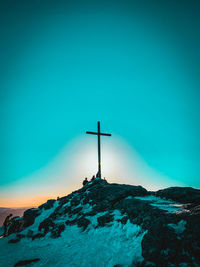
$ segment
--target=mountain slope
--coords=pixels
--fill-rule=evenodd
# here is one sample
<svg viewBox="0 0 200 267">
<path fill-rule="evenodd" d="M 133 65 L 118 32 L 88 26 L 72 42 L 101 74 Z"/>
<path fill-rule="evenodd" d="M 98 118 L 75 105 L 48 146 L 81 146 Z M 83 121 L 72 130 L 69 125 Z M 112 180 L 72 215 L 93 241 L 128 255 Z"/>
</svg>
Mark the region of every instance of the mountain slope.
<svg viewBox="0 0 200 267">
<path fill-rule="evenodd" d="M 33 260 L 32 264 L 36 266 L 151 266 L 200 266 L 200 248 L 198 227 L 200 220 L 200 190 L 189 188 L 173 188 L 161 190 L 154 193 L 148 191 L 140 186 L 109 184 L 104 180 L 97 180 L 65 197 L 55 200 L 49 200 L 38 208 L 25 211 L 23 217 L 13 218 L 8 229 L 8 237 L 0 239 L 0 266 L 24 266 Z M 180 194 L 183 202 L 177 203 L 173 201 Z"/>
</svg>

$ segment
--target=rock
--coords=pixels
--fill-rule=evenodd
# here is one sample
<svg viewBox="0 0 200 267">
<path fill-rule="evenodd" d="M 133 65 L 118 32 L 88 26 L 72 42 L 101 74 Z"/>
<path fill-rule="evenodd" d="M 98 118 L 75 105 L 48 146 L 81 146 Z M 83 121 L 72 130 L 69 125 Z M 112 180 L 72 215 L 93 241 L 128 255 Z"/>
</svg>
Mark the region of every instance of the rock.
<svg viewBox="0 0 200 267">
<path fill-rule="evenodd" d="M 32 240 L 36 239 L 37 238 L 41 238 L 45 236 L 46 235 L 42 233 L 38 233 L 32 236 Z"/>
<path fill-rule="evenodd" d="M 142 241 L 142 254 L 144 258 L 146 263 L 151 262 L 156 266 L 181 266 L 182 262 L 186 264 L 185 266 L 200 266 L 200 247 L 199 245 L 200 235 L 196 236 L 196 231 L 192 233 L 193 229 L 187 230 L 188 226 L 184 223 L 185 228 L 177 232 L 171 227 L 163 223 L 163 221 L 158 218 L 156 222 L 151 226 L 147 233 L 144 237 Z M 177 228 L 181 221 L 176 224 Z"/>
<path fill-rule="evenodd" d="M 72 213 L 74 214 L 78 214 L 82 209 L 82 207 L 77 207 L 79 208 L 73 209 Z"/>
<path fill-rule="evenodd" d="M 71 201 L 71 206 L 73 206 L 71 207 L 76 206 L 80 204 L 80 197 L 74 197 Z"/>
<path fill-rule="evenodd" d="M 23 228 L 24 225 L 23 220 L 22 218 L 17 217 L 12 219 L 11 218 L 10 226 L 8 228 L 7 235 L 11 235 L 9 234 L 20 232 Z"/>
<path fill-rule="evenodd" d="M 58 218 L 63 215 L 67 214 L 71 214 L 72 213 L 72 209 L 71 206 L 67 207 L 69 206 L 64 207 L 62 206 L 58 206 L 50 216 L 50 218 L 52 218 L 54 220 Z"/>
<path fill-rule="evenodd" d="M 171 217 L 172 216 L 165 213 L 165 212 L 156 208 L 153 208 L 147 201 L 143 201 L 138 199 L 131 198 L 133 199 L 123 199 L 115 204 L 113 208 L 120 210 L 122 214 L 124 214 L 132 223 L 140 225 L 145 229 L 149 229 L 149 228 L 159 217 L 161 221 L 161 217 L 162 218 L 163 222 L 166 221 L 165 223 L 167 223 Z"/>
<path fill-rule="evenodd" d="M 148 194 L 147 190 L 140 186 L 123 185 L 117 184 L 105 184 L 107 185 L 93 187 L 93 191 L 92 189 L 88 194 L 88 197 L 94 201 L 96 204 L 97 202 L 99 203 L 105 200 L 111 204 L 112 205 L 125 198 L 128 196 L 143 196 L 148 195 Z"/>
<path fill-rule="evenodd" d="M 82 200 L 82 204 L 84 205 L 89 203 L 90 199 L 88 196 L 84 196 L 86 197 Z"/>
<path fill-rule="evenodd" d="M 69 202 L 69 200 L 72 196 L 72 194 L 69 194 L 69 195 L 59 198 L 58 203 L 59 201 L 59 206 L 63 206 L 65 204 Z"/>
<path fill-rule="evenodd" d="M 43 231 L 44 233 L 45 234 L 51 230 L 55 227 L 55 224 L 51 218 L 46 218 L 45 220 L 41 222 L 38 228 L 39 231 Z"/>
<path fill-rule="evenodd" d="M 35 235 L 32 239 L 38 238 L 39 237 L 43 237 L 46 233 L 51 232 L 51 237 L 56 238 L 60 236 L 62 231 L 64 231 L 65 227 L 64 223 L 57 223 L 53 222 L 52 218 L 48 217 L 50 218 L 46 218 L 43 222 L 40 223 L 38 230 L 39 228 L 39 231 L 43 231 L 44 232 L 39 234 L 41 235 Z"/>
<path fill-rule="evenodd" d="M 49 200 L 45 203 L 39 206 L 38 208 L 41 209 L 47 210 L 53 207 L 54 204 L 56 200 L 55 199 L 51 199 Z"/>
<path fill-rule="evenodd" d="M 65 225 L 63 224 L 59 224 L 55 226 L 55 227 L 51 232 L 51 237 L 56 238 L 60 237 L 62 232 L 65 230 Z"/>
<path fill-rule="evenodd" d="M 65 224 L 70 226 L 76 224 L 77 220 L 76 219 L 74 220 L 66 220 Z"/>
<path fill-rule="evenodd" d="M 98 224 L 98 226 L 102 227 L 106 225 L 108 223 L 112 221 L 113 221 L 114 217 L 112 214 L 108 213 L 106 213 L 106 214 L 97 218 Z"/>
<path fill-rule="evenodd" d="M 14 267 L 21 266 L 26 266 L 32 263 L 37 262 L 41 259 L 37 258 L 36 259 L 24 260 L 22 260 L 18 262 L 14 265 Z"/>
<path fill-rule="evenodd" d="M 200 213 L 200 205 L 192 207 L 190 211 L 191 213 L 191 215 L 199 215 Z"/>
<path fill-rule="evenodd" d="M 33 224 L 35 220 L 35 219 L 39 214 L 40 216 L 41 211 L 40 209 L 32 208 L 33 209 L 29 209 L 25 211 L 23 217 L 24 221 L 24 225 L 22 226 L 27 227 Z"/>
<path fill-rule="evenodd" d="M 79 219 L 78 218 L 77 223 L 78 227 L 81 227 L 83 231 L 87 228 L 90 223 L 91 222 L 87 219 L 83 217 Z"/>
<path fill-rule="evenodd" d="M 126 224 L 128 220 L 128 216 L 127 216 L 122 217 L 124 218 L 117 220 L 123 224 Z"/>
<path fill-rule="evenodd" d="M 168 266 L 167 263 L 171 263 L 174 264 L 176 258 L 180 253 L 179 249 L 180 245 L 180 241 L 177 239 L 176 235 L 172 229 L 170 229 L 162 224 L 163 223 L 157 222 L 159 223 L 154 223 L 151 227 L 148 232 L 144 237 L 142 241 L 142 254 L 145 259 L 145 261 L 153 262 L 157 266 Z"/>
<path fill-rule="evenodd" d="M 105 200 L 102 200 L 102 201 L 97 204 L 99 205 L 94 206 L 93 209 L 94 212 L 97 213 L 106 211 L 111 210 L 113 209 L 112 205 L 109 201 Z"/>
<path fill-rule="evenodd" d="M 157 190 L 159 191 L 155 192 L 155 195 L 160 197 L 163 198 L 169 199 L 182 203 L 193 203 L 200 204 L 200 190 L 189 187 L 171 187 L 161 190 Z"/>
</svg>

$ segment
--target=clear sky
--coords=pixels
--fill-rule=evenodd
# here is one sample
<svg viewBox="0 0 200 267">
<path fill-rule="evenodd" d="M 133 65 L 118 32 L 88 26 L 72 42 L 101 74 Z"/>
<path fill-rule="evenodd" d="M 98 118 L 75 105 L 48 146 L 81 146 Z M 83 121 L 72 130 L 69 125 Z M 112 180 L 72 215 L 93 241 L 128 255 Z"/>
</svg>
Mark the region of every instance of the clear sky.
<svg viewBox="0 0 200 267">
<path fill-rule="evenodd" d="M 102 137 L 102 147 L 103 173 L 109 181 L 138 184 L 153 190 L 169 186 L 192 186 L 200 189 L 200 140 L 200 108 L 199 104 L 200 96 L 200 5 L 199 1 L 155 1 L 113 1 L 109 0 L 93 1 L 55 1 L 21 0 L 19 1 L 2 1 L 0 12 L 1 37 L 0 48 L 0 114 L 1 118 L 0 145 L 0 206 L 22 206 L 35 205 L 50 197 L 64 195 L 81 186 L 82 179 L 86 176 L 90 176 L 97 171 L 96 138 L 85 134 L 86 130 L 95 131 L 97 120 L 101 121 L 102 131 L 112 133 L 112 137 Z"/>
</svg>

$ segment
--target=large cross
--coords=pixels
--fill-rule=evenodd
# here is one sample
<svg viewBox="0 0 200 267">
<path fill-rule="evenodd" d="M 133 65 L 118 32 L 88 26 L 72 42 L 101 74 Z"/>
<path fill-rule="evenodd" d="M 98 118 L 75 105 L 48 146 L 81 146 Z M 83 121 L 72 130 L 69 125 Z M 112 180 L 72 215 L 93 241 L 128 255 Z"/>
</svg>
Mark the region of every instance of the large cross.
<svg viewBox="0 0 200 267">
<path fill-rule="evenodd" d="M 87 131 L 86 134 L 90 134 L 97 135 L 98 137 L 98 177 L 101 178 L 101 150 L 100 141 L 100 137 L 101 135 L 106 136 L 111 136 L 111 134 L 103 133 L 100 132 L 100 123 L 98 120 L 97 125 L 97 130 L 98 130 L 97 132 L 93 132 Z"/>
</svg>

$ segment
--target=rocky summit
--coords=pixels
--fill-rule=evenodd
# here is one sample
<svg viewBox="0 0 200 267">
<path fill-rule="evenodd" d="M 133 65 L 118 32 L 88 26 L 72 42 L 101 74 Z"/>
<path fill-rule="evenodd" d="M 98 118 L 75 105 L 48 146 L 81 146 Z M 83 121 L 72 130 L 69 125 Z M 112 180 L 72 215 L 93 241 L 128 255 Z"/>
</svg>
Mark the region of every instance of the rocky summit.
<svg viewBox="0 0 200 267">
<path fill-rule="evenodd" d="M 182 267 L 193 266 L 200 266 L 200 190 L 187 187 L 173 187 L 153 192 L 149 192 L 141 186 L 136 186 L 121 184 L 110 184 L 100 179 L 89 183 L 80 189 L 64 197 L 54 200 L 49 200 L 37 208 L 26 210 L 22 217 L 13 217 L 7 230 L 7 236 L 0 238 L 0 266 L 64 266 L 108 266 L 112 267 L 129 266 L 178 266 Z M 3 232 L 3 226 L 0 231 Z"/>
</svg>

